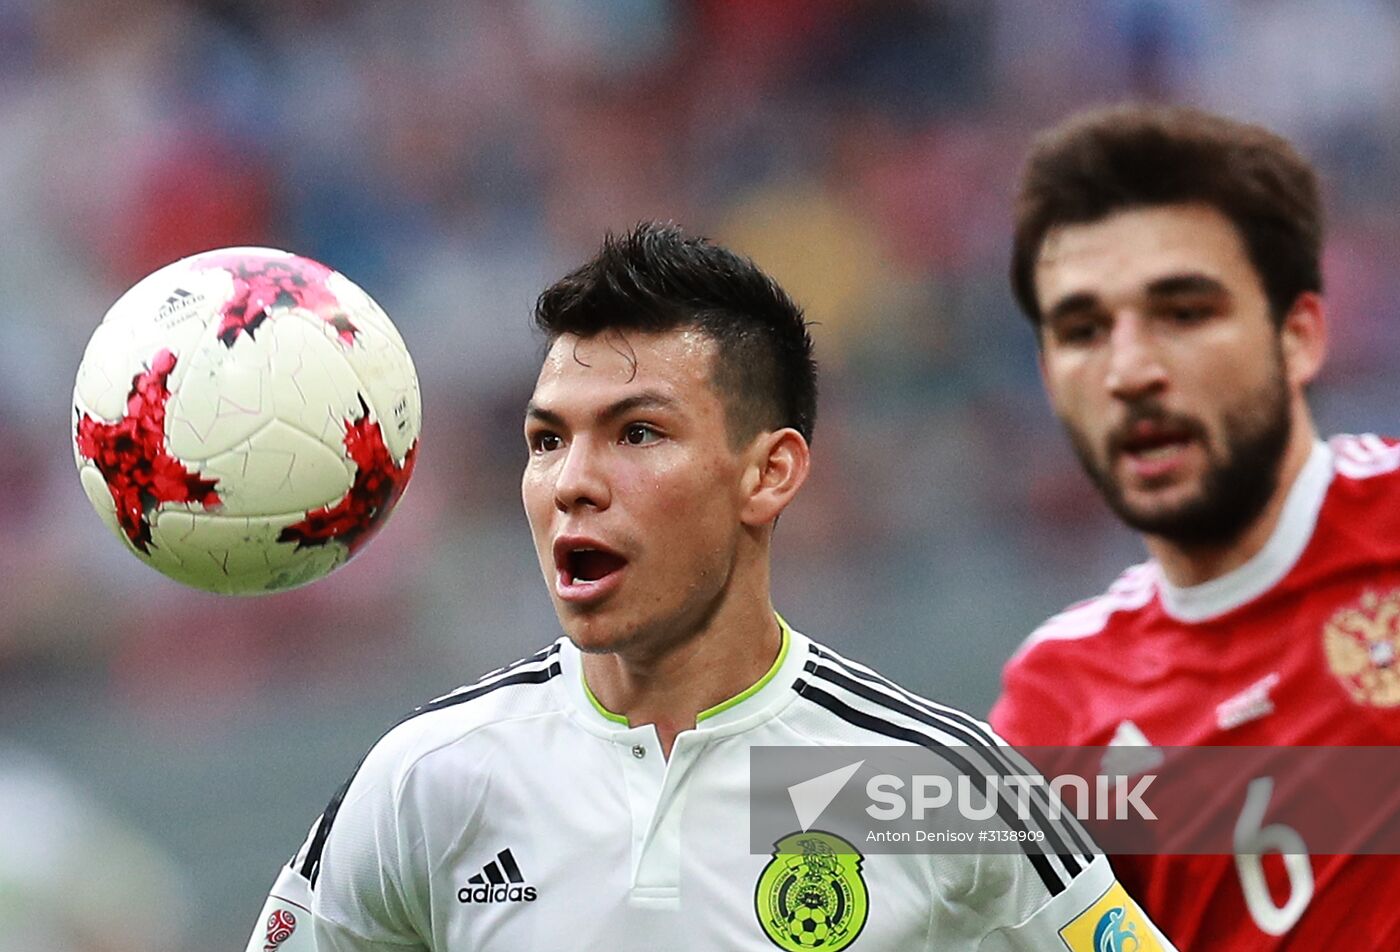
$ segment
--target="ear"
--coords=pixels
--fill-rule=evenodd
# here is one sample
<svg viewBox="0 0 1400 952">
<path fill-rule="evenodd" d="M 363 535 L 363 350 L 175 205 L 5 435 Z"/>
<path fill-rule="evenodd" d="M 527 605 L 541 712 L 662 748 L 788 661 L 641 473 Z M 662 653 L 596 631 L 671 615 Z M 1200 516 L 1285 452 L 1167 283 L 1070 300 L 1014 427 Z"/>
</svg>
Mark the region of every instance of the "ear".
<svg viewBox="0 0 1400 952">
<path fill-rule="evenodd" d="M 806 479 L 810 468 L 810 450 L 806 439 L 794 429 L 784 428 L 758 436 L 748 451 L 748 461 L 741 484 L 743 505 L 740 516 L 742 524 L 755 528 L 771 524 L 791 502 Z"/>
<path fill-rule="evenodd" d="M 1305 292 L 1298 297 L 1284 319 L 1280 332 L 1286 380 L 1297 390 L 1301 390 L 1311 383 L 1321 369 L 1327 351 L 1327 333 L 1325 307 L 1320 295 L 1314 292 Z"/>
</svg>

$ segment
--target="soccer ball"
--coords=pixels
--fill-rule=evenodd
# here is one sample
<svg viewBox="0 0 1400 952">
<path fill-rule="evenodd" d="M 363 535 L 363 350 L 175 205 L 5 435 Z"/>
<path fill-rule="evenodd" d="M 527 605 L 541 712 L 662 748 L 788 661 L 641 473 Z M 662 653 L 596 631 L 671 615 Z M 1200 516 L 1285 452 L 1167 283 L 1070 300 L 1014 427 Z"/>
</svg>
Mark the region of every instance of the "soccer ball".
<svg viewBox="0 0 1400 952">
<path fill-rule="evenodd" d="M 82 486 L 103 521 L 141 560 L 181 583 L 217 593 L 252 594 L 288 589 L 320 578 L 355 555 L 384 523 L 412 475 L 422 412 L 416 372 L 403 341 L 388 317 L 364 291 L 342 275 L 313 260 L 266 248 L 229 248 L 198 254 L 162 268 L 137 283 L 111 307 L 85 349 L 74 390 L 74 450 Z"/>
<path fill-rule="evenodd" d="M 798 906 L 788 920 L 789 934 L 795 944 L 803 948 L 817 948 L 825 944 L 831 932 L 829 917 L 825 909 L 819 905 L 802 904 Z"/>
</svg>

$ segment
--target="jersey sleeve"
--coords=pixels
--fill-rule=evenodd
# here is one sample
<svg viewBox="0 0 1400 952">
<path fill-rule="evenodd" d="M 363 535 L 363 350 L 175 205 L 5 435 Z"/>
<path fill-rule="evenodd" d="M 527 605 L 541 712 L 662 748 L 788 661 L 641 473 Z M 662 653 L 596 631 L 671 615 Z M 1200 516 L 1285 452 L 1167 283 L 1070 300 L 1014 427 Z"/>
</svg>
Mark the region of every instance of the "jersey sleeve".
<svg viewBox="0 0 1400 952">
<path fill-rule="evenodd" d="M 1017 924 L 996 929 L 985 936 L 977 947 L 977 952 L 1030 952 L 1049 949 L 1064 949 L 1070 952 L 1100 952 L 1107 949 L 1132 949 L 1136 952 L 1175 952 L 1175 947 L 1147 917 L 1116 880 L 1107 858 L 1100 855 L 1065 888 Z"/>
<path fill-rule="evenodd" d="M 246 952 L 402 952 L 424 948 L 414 940 L 410 943 L 378 942 L 356 934 L 336 923 L 316 919 L 312 910 L 315 898 L 311 883 L 299 870 L 306 856 L 304 851 L 281 869 L 258 918 L 246 948 Z"/>
<path fill-rule="evenodd" d="M 958 947 L 985 952 L 1030 952 L 1038 950 L 1166 952 L 1173 948 L 1118 883 L 1108 860 L 1070 809 L 1064 809 L 1042 784 L 1019 784 L 1015 795 L 1000 793 L 1012 810 L 974 821 L 978 829 L 994 834 L 1015 832 L 1022 849 L 964 854 L 966 861 L 933 864 L 934 889 L 957 922 Z M 1040 772 L 994 732 L 998 755 L 994 763 L 1008 777 L 1040 778 Z M 1110 941 L 1102 941 L 1110 929 L 1117 929 Z"/>
<path fill-rule="evenodd" d="M 299 869 L 319 825 L 319 819 L 306 842 L 289 863 L 281 868 L 258 918 L 246 947 L 246 952 L 317 952 L 312 923 L 312 892 L 309 880 L 300 874 Z"/>
<path fill-rule="evenodd" d="M 425 905 L 420 904 L 419 867 L 415 852 L 424 842 L 411 815 L 401 807 L 400 790 L 406 759 L 401 735 L 391 732 L 374 747 L 349 782 L 327 808 L 311 843 L 320 850 L 303 866 L 313 885 L 312 908 L 318 952 L 399 952 L 428 949 L 429 929 Z"/>
<path fill-rule="evenodd" d="M 247 947 L 247 952 L 427 952 L 426 916 L 418 914 L 410 854 L 420 838 L 409 833 L 395 789 L 403 758 L 397 751 L 392 732 L 373 749 L 351 779 L 332 800 L 297 854 L 279 873 Z"/>
<path fill-rule="evenodd" d="M 1023 746 L 1041 745 L 1048 746 L 1073 744 L 1075 726 L 1072 707 L 1065 702 L 1065 679 L 1070 673 L 1056 670 L 1046 659 L 1045 653 L 1032 647 L 1011 659 L 1003 669 L 1002 691 L 988 715 L 988 720 L 997 733 L 1014 745 Z"/>
</svg>

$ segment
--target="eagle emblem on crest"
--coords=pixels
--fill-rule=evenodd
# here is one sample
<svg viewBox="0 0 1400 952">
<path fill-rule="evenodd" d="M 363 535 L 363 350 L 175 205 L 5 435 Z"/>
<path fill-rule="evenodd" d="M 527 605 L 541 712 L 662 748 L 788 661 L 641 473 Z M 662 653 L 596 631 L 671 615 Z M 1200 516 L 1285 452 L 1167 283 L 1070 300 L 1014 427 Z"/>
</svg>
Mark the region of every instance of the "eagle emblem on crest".
<svg viewBox="0 0 1400 952">
<path fill-rule="evenodd" d="M 1329 667 L 1357 703 L 1380 707 L 1400 707 L 1400 588 L 1384 594 L 1368 591 L 1357 602 L 1337 610 L 1323 626 L 1323 648 Z"/>
</svg>

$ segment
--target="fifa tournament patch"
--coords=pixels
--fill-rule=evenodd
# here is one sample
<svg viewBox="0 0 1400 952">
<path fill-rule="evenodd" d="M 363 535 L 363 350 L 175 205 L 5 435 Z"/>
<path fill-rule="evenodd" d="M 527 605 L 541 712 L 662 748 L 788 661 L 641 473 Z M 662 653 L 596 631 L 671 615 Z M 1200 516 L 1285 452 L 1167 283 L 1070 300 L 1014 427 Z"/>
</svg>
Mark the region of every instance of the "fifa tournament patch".
<svg viewBox="0 0 1400 952">
<path fill-rule="evenodd" d="M 300 903 L 280 898 L 274 894 L 269 897 L 262 911 L 259 928 L 253 931 L 244 952 L 315 952 L 315 941 L 311 924 L 312 918 L 308 909 Z"/>
<path fill-rule="evenodd" d="M 1103 895 L 1058 932 L 1062 940 L 1071 952 L 1163 952 L 1163 948 L 1144 914 L 1119 883 L 1115 882 Z"/>
<path fill-rule="evenodd" d="M 868 895 L 861 869 L 863 854 L 841 837 L 822 831 L 792 833 L 776 842 L 773 857 L 761 872 L 755 888 L 755 913 L 765 934 L 778 948 L 791 952 L 815 948 L 837 952 L 853 943 L 865 925 L 868 913 Z"/>
<path fill-rule="evenodd" d="M 276 909 L 270 915 L 266 923 L 266 932 L 264 948 L 264 952 L 274 952 L 295 934 L 298 924 L 297 916 L 292 912 L 284 909 Z"/>
</svg>

